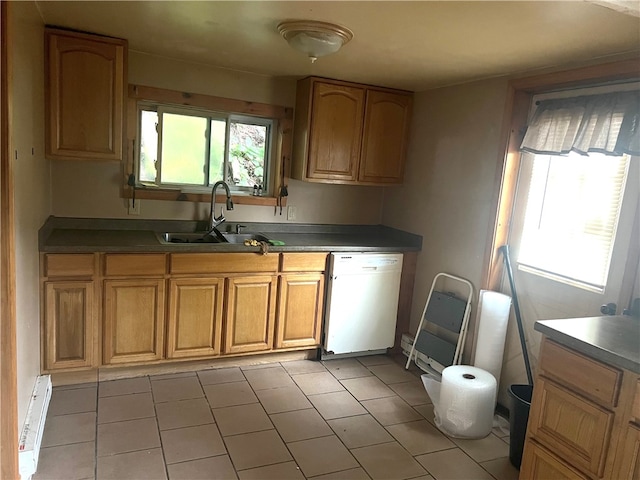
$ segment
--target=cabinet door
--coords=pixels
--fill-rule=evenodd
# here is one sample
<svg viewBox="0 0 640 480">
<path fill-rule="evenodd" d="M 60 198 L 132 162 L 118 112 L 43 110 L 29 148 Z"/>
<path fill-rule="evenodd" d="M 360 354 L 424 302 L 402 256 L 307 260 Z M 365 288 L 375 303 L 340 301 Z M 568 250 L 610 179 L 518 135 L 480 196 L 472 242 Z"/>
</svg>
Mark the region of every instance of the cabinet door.
<svg viewBox="0 0 640 480">
<path fill-rule="evenodd" d="M 364 92 L 362 88 L 345 86 L 316 82 L 313 88 L 309 148 L 309 155 L 307 167 L 307 177 L 311 179 L 320 179 L 342 181 L 355 181 L 357 176 L 357 170 L 360 153 L 364 110 Z"/>
<path fill-rule="evenodd" d="M 525 448 L 519 478 L 523 479 L 558 480 L 586 480 L 590 477 L 587 477 L 546 450 L 534 442 L 528 441 Z"/>
<path fill-rule="evenodd" d="M 225 338 L 224 353 L 236 353 L 268 350 L 272 348 L 275 313 L 276 276 L 248 276 L 246 277 L 232 277 L 228 279 L 227 300 L 227 315 L 225 325 Z"/>
<path fill-rule="evenodd" d="M 358 176 L 358 180 L 362 182 L 397 184 L 402 183 L 410 122 L 412 98 L 410 95 L 389 93 L 375 90 L 367 90 L 363 142 Z"/>
<path fill-rule="evenodd" d="M 616 464 L 613 477 L 622 480 L 634 480 L 640 478 L 640 427 L 634 424 L 629 424 L 627 428 L 626 435 L 624 441 L 619 448 L 621 447 L 620 460 L 616 460 Z"/>
<path fill-rule="evenodd" d="M 609 411 L 567 390 L 543 377 L 538 378 L 532 401 L 532 409 L 527 431 L 535 438 L 573 465 L 597 476 L 602 476 L 610 441 L 614 415 Z"/>
<path fill-rule="evenodd" d="M 56 30 L 46 30 L 47 60 L 46 104 L 47 108 L 46 125 L 47 132 L 46 153 L 48 158 L 77 159 L 122 160 L 122 146 L 125 75 L 125 41 Z"/>
<path fill-rule="evenodd" d="M 89 367 L 93 364 L 93 330 L 94 326 L 93 293 L 93 281 L 69 281 L 65 282 L 45 282 L 45 328 L 46 332 L 45 353 L 45 369 L 50 370 L 66 368 Z"/>
<path fill-rule="evenodd" d="M 281 348 L 311 346 L 318 346 L 320 342 L 320 335 L 324 294 L 324 275 L 320 273 L 310 273 L 308 274 L 290 274 L 281 276 L 278 301 L 278 318 L 276 330 L 276 348 Z"/>
<path fill-rule="evenodd" d="M 104 345 L 103 349 L 104 363 L 109 364 L 158 360 L 162 358 L 164 318 L 164 279 L 135 279 L 131 280 L 104 280 Z"/>
<path fill-rule="evenodd" d="M 176 358 L 220 355 L 223 305 L 224 278 L 209 278 L 207 279 L 175 279 L 170 281 L 169 312 L 168 325 L 167 358 Z"/>
</svg>

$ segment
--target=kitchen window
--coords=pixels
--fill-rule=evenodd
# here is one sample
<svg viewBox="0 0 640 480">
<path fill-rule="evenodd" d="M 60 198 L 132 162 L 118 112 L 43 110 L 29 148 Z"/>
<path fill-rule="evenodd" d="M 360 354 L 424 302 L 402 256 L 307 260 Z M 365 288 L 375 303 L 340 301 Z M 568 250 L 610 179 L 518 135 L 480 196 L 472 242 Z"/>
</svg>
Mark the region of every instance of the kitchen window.
<svg viewBox="0 0 640 480">
<path fill-rule="evenodd" d="M 531 164 L 530 176 L 518 262 L 521 267 L 545 275 L 554 276 L 561 280 L 578 283 L 601 290 L 606 284 L 629 164 L 629 156 L 613 157 L 595 153 L 584 156 L 572 152 L 566 156 L 525 154 L 530 158 L 523 159 L 523 165 Z"/>
<path fill-rule="evenodd" d="M 568 91 L 545 94 L 534 98 L 531 118 L 521 146 L 522 152 L 520 178 L 516 203 L 518 207 L 513 224 L 519 269 L 595 292 L 604 292 L 610 275 L 613 255 L 620 224 L 627 226 L 633 223 L 633 215 L 622 216 L 624 199 L 632 162 L 639 160 L 635 156 L 639 136 L 638 127 L 640 96 L 636 85 L 596 87 L 579 91 Z M 624 211 L 632 211 L 636 206 L 632 205 Z M 627 203 L 635 203 L 632 197 Z"/>
<path fill-rule="evenodd" d="M 145 186 L 153 186 L 191 192 L 208 192 L 215 181 L 224 180 L 234 193 L 253 193 L 258 187 L 264 196 L 269 193 L 269 171 L 274 132 L 274 121 L 270 119 L 227 113 L 146 103 L 140 103 L 138 107 L 139 147 L 137 152 L 136 175 L 139 183 Z"/>
</svg>

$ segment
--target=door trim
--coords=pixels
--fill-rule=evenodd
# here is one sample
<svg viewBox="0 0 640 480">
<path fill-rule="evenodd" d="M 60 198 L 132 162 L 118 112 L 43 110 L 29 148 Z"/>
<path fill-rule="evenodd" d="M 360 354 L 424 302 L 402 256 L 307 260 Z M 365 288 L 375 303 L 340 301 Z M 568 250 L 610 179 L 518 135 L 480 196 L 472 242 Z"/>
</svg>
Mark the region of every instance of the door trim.
<svg viewBox="0 0 640 480">
<path fill-rule="evenodd" d="M 0 38 L 1 42 L 0 53 L 0 412 L 0 478 L 7 479 L 19 478 L 18 466 L 17 376 L 16 333 L 14 219 L 13 198 L 14 200 L 13 167 L 10 140 L 11 99 L 10 68 L 9 54 L 10 50 L 10 33 L 8 29 L 9 1 L 0 1 Z"/>
<path fill-rule="evenodd" d="M 631 309 L 633 305 L 633 301 L 637 297 L 640 286 L 636 282 L 640 275 L 640 197 L 637 202 L 632 230 L 630 247 L 629 248 L 630 254 L 627 259 L 626 267 L 623 275 L 622 286 L 620 293 L 620 300 L 627 303 L 618 306 L 621 312 L 626 308 Z"/>
</svg>

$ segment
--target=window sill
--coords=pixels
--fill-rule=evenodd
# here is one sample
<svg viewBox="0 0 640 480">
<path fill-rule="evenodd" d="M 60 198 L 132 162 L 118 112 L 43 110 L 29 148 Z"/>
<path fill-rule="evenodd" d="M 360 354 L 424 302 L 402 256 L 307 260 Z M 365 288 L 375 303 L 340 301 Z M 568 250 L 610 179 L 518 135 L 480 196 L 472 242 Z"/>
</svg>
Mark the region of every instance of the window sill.
<svg viewBox="0 0 640 480">
<path fill-rule="evenodd" d="M 604 294 L 604 287 L 600 287 L 559 275 L 534 267 L 523 264 L 518 264 L 518 270 L 524 272 L 573 287 L 599 294 Z"/>
<path fill-rule="evenodd" d="M 197 202 L 211 203 L 211 194 L 202 193 L 182 192 L 178 190 L 163 189 L 137 188 L 134 195 L 138 199 L 165 200 L 172 201 Z M 278 197 L 264 196 L 238 195 L 231 194 L 234 204 L 241 205 L 274 206 L 279 206 Z M 124 188 L 122 194 L 122 198 L 133 198 L 133 190 L 130 188 Z M 216 194 L 216 202 L 224 202 L 227 196 Z M 287 202 L 287 198 L 283 197 L 281 201 L 281 206 L 286 206 Z"/>
</svg>

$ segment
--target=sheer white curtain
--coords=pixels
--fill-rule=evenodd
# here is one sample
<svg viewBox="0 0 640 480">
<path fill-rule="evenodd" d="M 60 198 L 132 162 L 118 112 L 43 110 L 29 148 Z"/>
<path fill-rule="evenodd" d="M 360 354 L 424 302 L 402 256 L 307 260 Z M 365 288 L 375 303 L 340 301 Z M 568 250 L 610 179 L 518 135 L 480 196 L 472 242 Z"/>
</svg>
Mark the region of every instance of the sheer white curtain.
<svg viewBox="0 0 640 480">
<path fill-rule="evenodd" d="M 623 154 L 640 155 L 640 90 L 557 99 L 542 100 L 529 124 L 521 146 L 521 150 L 537 154 L 547 154 L 556 155 L 567 154 L 572 151 L 582 154 L 593 152 L 619 156 Z"/>
</svg>

